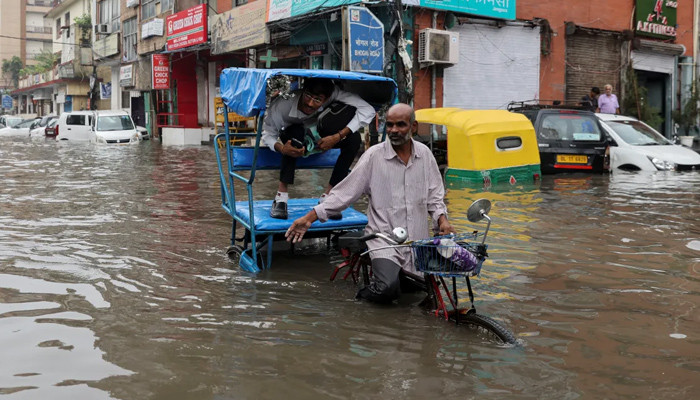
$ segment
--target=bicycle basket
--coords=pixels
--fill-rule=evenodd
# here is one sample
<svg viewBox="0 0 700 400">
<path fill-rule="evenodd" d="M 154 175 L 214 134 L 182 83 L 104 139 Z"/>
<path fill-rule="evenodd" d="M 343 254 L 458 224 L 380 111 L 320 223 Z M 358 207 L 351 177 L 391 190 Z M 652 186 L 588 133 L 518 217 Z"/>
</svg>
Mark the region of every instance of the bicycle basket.
<svg viewBox="0 0 700 400">
<path fill-rule="evenodd" d="M 469 242 L 465 239 L 475 239 L 475 235 L 454 235 L 416 241 L 411 244 L 416 269 L 423 273 L 448 277 L 465 276 L 477 276 L 480 272 L 483 262 L 487 256 L 486 251 L 487 245 L 476 242 Z"/>
</svg>

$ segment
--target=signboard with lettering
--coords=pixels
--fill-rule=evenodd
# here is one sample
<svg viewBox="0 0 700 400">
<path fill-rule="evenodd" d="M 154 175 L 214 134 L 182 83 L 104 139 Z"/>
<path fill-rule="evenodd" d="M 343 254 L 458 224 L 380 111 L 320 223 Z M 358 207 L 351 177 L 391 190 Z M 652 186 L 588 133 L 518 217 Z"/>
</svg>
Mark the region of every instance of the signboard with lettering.
<svg viewBox="0 0 700 400">
<path fill-rule="evenodd" d="M 164 19 L 156 18 L 146 23 L 142 24 L 141 29 L 141 38 L 144 39 L 154 36 L 163 36 Z"/>
<path fill-rule="evenodd" d="M 251 47 L 269 42 L 269 31 L 266 26 L 266 9 L 267 3 L 264 1 L 255 1 L 245 5 L 236 7 L 229 11 L 213 16 L 211 20 L 212 42 L 212 54 L 221 54 Z"/>
<path fill-rule="evenodd" d="M 302 1 L 298 0 L 268 0 L 267 21 L 269 22 L 294 17 L 305 14 L 319 11 L 328 8 L 353 4 L 361 2 L 363 0 L 306 0 Z"/>
<path fill-rule="evenodd" d="M 383 72 L 384 60 L 384 27 L 381 21 L 370 11 L 364 7 L 350 6 L 347 11 L 348 43 L 348 59 L 350 71 L 379 73 Z"/>
<path fill-rule="evenodd" d="M 169 56 L 166 54 L 152 54 L 152 89 L 157 90 L 170 88 Z"/>
<path fill-rule="evenodd" d="M 130 65 L 123 65 L 120 67 L 119 78 L 119 85 L 123 87 L 126 86 L 133 86 L 133 65 L 129 64 Z"/>
<path fill-rule="evenodd" d="M 169 16 L 166 18 L 167 50 L 170 51 L 195 45 L 207 42 L 207 19 L 206 4 L 201 4 L 196 6 Z"/>
<path fill-rule="evenodd" d="M 310 56 L 317 56 L 324 55 L 328 53 L 328 44 L 326 43 L 315 43 L 317 44 L 312 44 L 304 46 L 304 50 L 307 55 Z"/>
<path fill-rule="evenodd" d="M 671 38 L 675 39 L 677 34 L 676 31 L 677 11 L 678 1 L 664 0 L 636 0 L 635 33 L 639 35 L 667 39 Z"/>
<path fill-rule="evenodd" d="M 510 20 L 515 20 L 516 16 L 516 0 L 403 0 L 403 5 L 411 5 L 440 10 L 450 11 L 475 15 Z"/>
<path fill-rule="evenodd" d="M 13 107 L 13 100 L 11 96 L 9 95 L 2 95 L 2 107 L 6 109 L 12 109 Z"/>
</svg>

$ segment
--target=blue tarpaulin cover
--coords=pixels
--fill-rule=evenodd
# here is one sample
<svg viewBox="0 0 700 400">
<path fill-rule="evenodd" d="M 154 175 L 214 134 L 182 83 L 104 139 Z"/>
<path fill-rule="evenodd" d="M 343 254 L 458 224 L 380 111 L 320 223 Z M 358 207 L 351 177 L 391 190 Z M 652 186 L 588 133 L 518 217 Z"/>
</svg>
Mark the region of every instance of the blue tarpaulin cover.
<svg viewBox="0 0 700 400">
<path fill-rule="evenodd" d="M 390 78 L 355 72 L 328 70 L 294 69 L 263 69 L 241 68 L 227 68 L 222 71 L 220 78 L 221 96 L 224 102 L 233 112 L 246 117 L 257 116 L 266 106 L 266 91 L 267 81 L 271 76 L 284 75 L 292 77 L 305 77 L 322 78 L 346 81 L 363 82 L 365 87 L 357 87 L 352 82 L 348 82 L 344 89 L 358 94 L 371 104 L 376 105 L 395 101 L 397 90 L 395 82 Z"/>
</svg>

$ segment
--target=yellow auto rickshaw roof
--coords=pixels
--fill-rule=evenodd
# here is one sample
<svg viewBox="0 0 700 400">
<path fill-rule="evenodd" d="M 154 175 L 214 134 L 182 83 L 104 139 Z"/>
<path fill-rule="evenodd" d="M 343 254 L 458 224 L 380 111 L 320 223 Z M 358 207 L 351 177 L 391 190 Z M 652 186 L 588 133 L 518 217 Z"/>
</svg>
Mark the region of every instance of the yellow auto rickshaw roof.
<svg viewBox="0 0 700 400">
<path fill-rule="evenodd" d="M 470 135 L 476 135 L 488 133 L 495 133 L 501 131 L 528 130 L 534 130 L 531 123 L 525 115 L 504 110 L 466 110 L 458 108 L 433 108 L 431 109 L 422 109 L 416 111 L 416 118 L 418 122 L 436 124 L 451 127 Z"/>
</svg>

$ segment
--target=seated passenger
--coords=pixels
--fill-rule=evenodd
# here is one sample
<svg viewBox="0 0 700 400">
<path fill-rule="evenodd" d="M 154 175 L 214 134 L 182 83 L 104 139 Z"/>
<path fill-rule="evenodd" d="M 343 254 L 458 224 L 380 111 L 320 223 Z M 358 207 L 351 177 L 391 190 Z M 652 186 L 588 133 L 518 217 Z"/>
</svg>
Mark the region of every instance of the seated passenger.
<svg viewBox="0 0 700 400">
<path fill-rule="evenodd" d="M 262 137 L 263 143 L 271 149 L 282 154 L 278 191 L 273 202 L 270 214 L 271 218 L 287 219 L 288 185 L 293 184 L 297 158 L 305 154 L 305 137 L 308 128 L 316 122 L 323 109 L 332 107 L 342 114 L 354 113 L 348 123 L 336 131 L 319 131 L 320 137 L 315 147 L 323 151 L 333 148 L 340 148 L 340 153 L 325 191 L 321 196 L 319 202 L 323 201 L 330 190 L 347 176 L 349 169 L 357 154 L 361 143 L 359 128 L 368 125 L 375 116 L 374 108 L 357 95 L 338 89 L 331 79 L 309 78 L 304 81 L 303 89 L 292 92 L 292 96 L 285 98 L 277 97 L 268 109 L 264 119 Z M 333 214 L 332 218 L 340 218 L 340 214 Z M 343 108 L 343 104 L 351 107 Z"/>
</svg>

